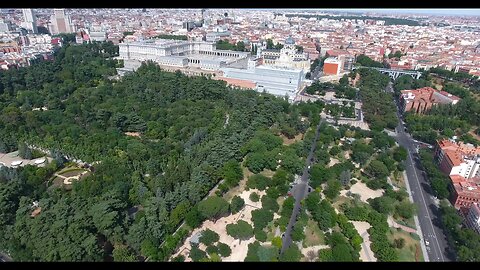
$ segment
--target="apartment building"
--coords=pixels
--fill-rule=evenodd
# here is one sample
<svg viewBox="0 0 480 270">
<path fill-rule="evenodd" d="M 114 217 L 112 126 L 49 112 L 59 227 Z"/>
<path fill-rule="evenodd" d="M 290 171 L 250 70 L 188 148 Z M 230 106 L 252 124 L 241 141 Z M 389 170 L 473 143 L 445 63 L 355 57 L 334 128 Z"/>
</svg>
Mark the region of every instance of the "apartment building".
<svg viewBox="0 0 480 270">
<path fill-rule="evenodd" d="M 450 177 L 451 181 L 452 194 L 451 201 L 456 208 L 464 211 L 475 202 L 479 202 L 480 198 L 480 147 L 475 147 L 470 144 L 466 144 L 462 142 L 456 142 L 452 140 L 438 140 L 435 150 L 435 159 L 441 171 Z"/>
<path fill-rule="evenodd" d="M 470 207 L 465 219 L 466 222 L 465 222 L 468 227 L 472 229 L 478 233 L 480 233 L 480 208 L 478 203 L 473 203 L 471 207 Z"/>
</svg>

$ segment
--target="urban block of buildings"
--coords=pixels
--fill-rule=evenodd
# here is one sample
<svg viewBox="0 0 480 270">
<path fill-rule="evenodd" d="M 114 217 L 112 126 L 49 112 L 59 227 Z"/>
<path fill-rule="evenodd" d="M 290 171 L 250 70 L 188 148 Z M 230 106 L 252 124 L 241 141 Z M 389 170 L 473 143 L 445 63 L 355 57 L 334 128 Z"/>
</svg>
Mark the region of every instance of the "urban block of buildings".
<svg viewBox="0 0 480 270">
<path fill-rule="evenodd" d="M 480 147 L 476 147 L 471 144 L 466 144 L 462 142 L 456 142 L 452 140 L 438 140 L 435 152 L 435 159 L 438 164 L 441 171 L 450 177 L 451 181 L 452 195 L 451 202 L 456 208 L 465 212 L 473 205 L 471 204 L 480 202 Z"/>
<path fill-rule="evenodd" d="M 216 44 L 212 42 L 196 41 L 185 41 L 161 39 L 130 41 L 119 44 L 119 59 L 124 60 L 124 67 L 118 69 L 120 76 L 141 66 L 141 62 L 150 60 L 157 63 L 166 70 L 171 71 L 179 70 L 188 75 L 212 74 L 215 79 L 225 80 L 229 85 L 256 90 L 260 92 L 264 91 L 282 97 L 288 96 L 289 101 L 293 101 L 305 77 L 304 67 L 310 67 L 309 59 L 304 56 L 296 58 L 294 39 L 290 39 L 280 53 L 280 57 L 276 61 L 269 64 L 264 64 L 264 58 L 259 56 L 262 51 L 257 51 L 257 56 L 250 56 L 250 52 L 245 52 L 216 49 Z"/>
<path fill-rule="evenodd" d="M 327 76 L 334 75 L 338 75 L 343 72 L 352 70 L 353 64 L 356 58 L 352 54 L 345 50 L 328 50 L 325 52 L 325 56 L 329 56 L 324 60 L 323 74 Z"/>
<path fill-rule="evenodd" d="M 260 56 L 263 58 L 263 62 L 265 66 L 296 69 L 302 69 L 305 73 L 309 71 L 311 66 L 309 58 L 308 53 L 302 52 L 297 51 L 295 41 L 292 37 L 288 37 L 285 41 L 283 48 L 279 50 L 273 49 L 263 49 L 259 48 L 260 52 Z"/>
<path fill-rule="evenodd" d="M 141 62 L 150 60 L 155 62 L 166 69 L 173 68 L 173 70 L 179 69 L 181 71 L 189 70 L 191 68 L 198 70 L 198 74 L 203 73 L 209 73 L 205 71 L 217 71 L 222 67 L 240 62 L 246 62 L 249 52 L 243 52 L 224 50 L 217 50 L 214 43 L 199 41 L 188 41 L 160 39 L 153 39 L 149 40 L 143 40 L 132 42 L 119 43 L 119 58 L 126 62 L 130 62 L 131 66 L 140 66 Z M 132 71 L 132 68 L 127 67 L 118 70 L 121 72 Z"/>
<path fill-rule="evenodd" d="M 400 102 L 404 112 L 411 111 L 415 113 L 423 113 L 428 110 L 433 106 L 439 104 L 449 104 L 456 105 L 461 98 L 444 91 L 439 91 L 434 89 L 430 87 L 424 87 L 419 89 L 411 90 L 402 90 Z"/>
</svg>

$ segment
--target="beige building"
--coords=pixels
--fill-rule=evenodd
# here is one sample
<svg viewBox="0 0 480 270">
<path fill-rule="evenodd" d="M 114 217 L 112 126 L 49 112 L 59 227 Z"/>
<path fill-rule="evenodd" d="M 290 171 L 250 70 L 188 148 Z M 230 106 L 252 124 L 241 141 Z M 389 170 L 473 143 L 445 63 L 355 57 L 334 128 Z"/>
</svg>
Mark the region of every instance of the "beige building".
<svg viewBox="0 0 480 270">
<path fill-rule="evenodd" d="M 290 37 L 285 40 L 284 46 L 281 50 L 267 49 L 261 50 L 260 48 L 258 49 L 263 60 L 264 65 L 267 66 L 282 68 L 301 69 L 306 73 L 310 71 L 310 61 L 307 53 L 298 52 L 296 48 L 295 41 Z"/>
</svg>

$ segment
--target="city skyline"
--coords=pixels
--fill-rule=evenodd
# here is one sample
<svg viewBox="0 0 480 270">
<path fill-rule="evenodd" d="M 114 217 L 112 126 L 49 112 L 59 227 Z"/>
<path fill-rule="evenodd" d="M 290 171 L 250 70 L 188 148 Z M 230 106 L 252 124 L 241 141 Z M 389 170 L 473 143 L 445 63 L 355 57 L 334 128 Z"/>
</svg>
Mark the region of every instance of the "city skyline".
<svg viewBox="0 0 480 270">
<path fill-rule="evenodd" d="M 296 9 L 294 8 L 292 9 L 262 9 L 265 10 L 292 10 L 300 11 L 298 10 L 307 11 L 337 12 L 365 13 L 373 13 L 396 14 L 409 14 L 418 15 L 449 16 L 454 16 L 458 15 L 463 16 L 480 16 L 480 9 L 476 8 L 477 9 L 455 9 L 433 8 L 428 9 L 426 8 L 398 8 L 394 9 L 390 8 L 372 8 L 368 9 L 360 8 L 326 8 L 304 9 L 300 8 Z"/>
<path fill-rule="evenodd" d="M 333 10 L 341 10 L 351 12 L 378 12 L 396 14 L 411 14 L 434 15 L 449 15 L 476 16 L 480 16 L 480 9 L 419 9 L 410 9 L 406 8 L 406 9 L 402 8 L 394 9 L 372 8 L 374 9 L 330 9 Z"/>
</svg>

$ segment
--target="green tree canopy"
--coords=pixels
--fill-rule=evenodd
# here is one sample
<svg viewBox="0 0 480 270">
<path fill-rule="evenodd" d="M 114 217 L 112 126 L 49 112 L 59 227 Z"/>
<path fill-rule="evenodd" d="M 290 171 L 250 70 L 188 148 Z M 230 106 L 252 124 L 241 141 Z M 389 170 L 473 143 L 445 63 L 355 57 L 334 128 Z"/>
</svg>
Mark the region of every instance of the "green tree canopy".
<svg viewBox="0 0 480 270">
<path fill-rule="evenodd" d="M 240 220 L 235 224 L 227 224 L 226 228 L 227 234 L 231 236 L 236 239 L 245 240 L 250 239 L 253 235 L 253 229 L 251 225 L 246 222 L 242 220 Z"/>
<path fill-rule="evenodd" d="M 228 202 L 224 199 L 220 197 L 215 196 L 211 196 L 204 200 L 199 203 L 198 204 L 198 210 L 201 215 L 206 219 L 211 219 L 216 220 L 229 211 L 229 206 Z"/>
</svg>

